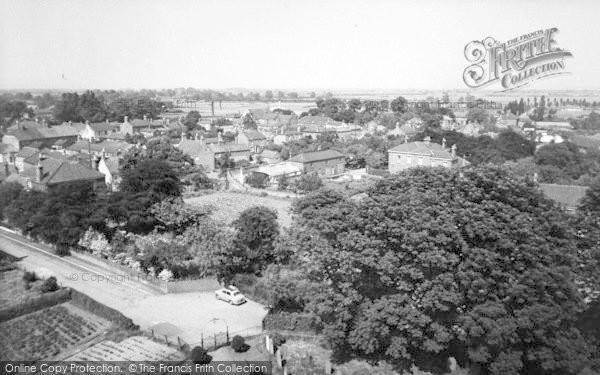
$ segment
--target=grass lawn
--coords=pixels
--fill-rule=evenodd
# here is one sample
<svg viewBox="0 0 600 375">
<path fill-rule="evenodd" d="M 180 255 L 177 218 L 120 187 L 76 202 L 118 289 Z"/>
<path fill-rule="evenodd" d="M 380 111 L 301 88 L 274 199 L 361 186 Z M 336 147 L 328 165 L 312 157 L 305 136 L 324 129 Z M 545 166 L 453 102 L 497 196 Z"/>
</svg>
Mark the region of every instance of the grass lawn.
<svg viewBox="0 0 600 375">
<path fill-rule="evenodd" d="M 246 209 L 255 206 L 265 206 L 276 210 L 278 217 L 279 224 L 284 227 L 289 227 L 291 224 L 291 217 L 290 208 L 292 200 L 281 199 L 270 197 L 261 197 L 249 194 L 224 192 L 217 192 L 215 193 L 197 197 L 184 199 L 186 203 L 199 206 L 208 205 L 214 207 L 213 218 L 228 223 L 228 224 L 237 219 L 240 213 Z"/>
</svg>

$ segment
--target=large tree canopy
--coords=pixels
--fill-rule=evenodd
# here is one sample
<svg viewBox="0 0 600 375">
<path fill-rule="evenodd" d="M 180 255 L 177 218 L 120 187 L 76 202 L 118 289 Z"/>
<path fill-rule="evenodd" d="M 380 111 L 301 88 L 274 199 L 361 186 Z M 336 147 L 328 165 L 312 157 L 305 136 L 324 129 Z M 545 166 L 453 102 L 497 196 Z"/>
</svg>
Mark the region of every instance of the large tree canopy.
<svg viewBox="0 0 600 375">
<path fill-rule="evenodd" d="M 384 359 L 402 367 L 415 363 L 421 368 L 444 367 L 447 357 L 454 356 L 463 365 L 492 374 L 575 374 L 589 362 L 589 348 L 574 324 L 577 315 L 583 308 L 582 299 L 575 285 L 575 250 L 571 229 L 564 215 L 529 182 L 514 178 L 498 167 L 471 167 L 458 172 L 442 168 L 413 169 L 380 181 L 360 202 L 349 201 L 336 193 L 319 191 L 299 200 L 293 207 L 301 226 L 320 233 L 322 240 L 307 251 L 307 275 L 324 286 L 312 301 L 312 309 L 321 317 L 335 354 L 377 360 Z"/>
</svg>

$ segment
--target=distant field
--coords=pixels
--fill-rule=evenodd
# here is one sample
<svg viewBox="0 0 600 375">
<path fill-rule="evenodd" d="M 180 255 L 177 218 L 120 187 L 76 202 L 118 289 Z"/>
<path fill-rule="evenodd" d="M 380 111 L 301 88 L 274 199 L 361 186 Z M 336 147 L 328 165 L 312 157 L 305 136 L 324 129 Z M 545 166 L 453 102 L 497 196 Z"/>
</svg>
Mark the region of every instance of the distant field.
<svg viewBox="0 0 600 375">
<path fill-rule="evenodd" d="M 276 210 L 278 217 L 279 224 L 285 227 L 289 227 L 291 223 L 291 214 L 289 210 L 291 205 L 291 200 L 278 199 L 267 197 L 262 197 L 246 194 L 236 193 L 219 192 L 199 197 L 185 199 L 186 203 L 193 205 L 212 205 L 215 209 L 213 216 L 215 219 L 230 223 L 236 219 L 242 211 L 250 207 L 262 205 Z"/>
<path fill-rule="evenodd" d="M 220 107 L 218 102 L 215 102 L 214 109 L 215 107 L 215 116 L 222 116 L 228 114 L 238 113 L 242 114 L 249 109 L 265 108 L 269 107 L 271 110 L 278 107 L 279 103 L 278 101 L 268 102 L 231 102 L 223 101 Z M 308 109 L 317 107 L 313 101 L 309 102 L 282 102 L 281 107 L 285 109 L 290 109 L 299 115 L 299 114 L 308 110 Z M 196 108 L 180 108 L 185 111 L 196 110 L 204 117 L 211 116 L 211 107 L 210 102 L 198 101 L 200 102 L 196 102 Z"/>
</svg>

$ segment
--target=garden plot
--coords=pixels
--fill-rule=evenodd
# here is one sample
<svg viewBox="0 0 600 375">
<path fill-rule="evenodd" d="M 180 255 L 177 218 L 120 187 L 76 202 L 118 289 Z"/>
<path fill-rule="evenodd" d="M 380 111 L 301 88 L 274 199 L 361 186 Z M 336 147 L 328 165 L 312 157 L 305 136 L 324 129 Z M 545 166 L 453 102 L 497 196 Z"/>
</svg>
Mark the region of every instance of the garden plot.
<svg viewBox="0 0 600 375">
<path fill-rule="evenodd" d="M 29 283 L 29 289 L 27 286 L 27 282 L 23 280 L 23 271 L 19 269 L 7 270 L 9 271 L 0 272 L 0 305 L 3 308 L 7 308 L 31 301 L 41 295 L 40 288 L 43 282 L 38 280 L 34 282 Z"/>
<path fill-rule="evenodd" d="M 229 224 L 237 218 L 241 212 L 248 208 L 256 206 L 265 206 L 274 209 L 277 213 L 278 221 L 281 226 L 288 227 L 291 225 L 291 214 L 290 212 L 291 200 L 282 199 L 278 199 L 270 197 L 261 197 L 249 194 L 221 192 L 215 193 L 193 198 L 185 199 L 185 203 L 198 206 L 204 206 L 208 205 L 213 207 L 212 217 L 217 220 L 223 221 Z"/>
<path fill-rule="evenodd" d="M 177 350 L 164 344 L 158 343 L 149 338 L 142 336 L 134 336 L 117 343 L 109 340 L 104 341 L 74 355 L 66 359 L 69 361 L 150 361 L 181 360 L 185 358 L 185 355 Z"/>
<path fill-rule="evenodd" d="M 112 324 L 106 320 L 85 311 L 68 303 L 58 305 L 44 309 L 4 322 L 0 324 L 0 360 L 36 360 L 51 359 L 59 354 L 75 348 L 93 339 L 106 330 Z"/>
</svg>

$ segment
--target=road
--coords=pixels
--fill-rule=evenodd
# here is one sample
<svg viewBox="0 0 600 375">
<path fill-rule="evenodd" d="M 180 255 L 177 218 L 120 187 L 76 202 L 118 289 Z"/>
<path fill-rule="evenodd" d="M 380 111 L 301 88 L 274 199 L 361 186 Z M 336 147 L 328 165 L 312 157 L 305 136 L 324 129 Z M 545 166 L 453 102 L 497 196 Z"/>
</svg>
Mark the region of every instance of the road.
<svg viewBox="0 0 600 375">
<path fill-rule="evenodd" d="M 163 294 L 116 271 L 83 262 L 72 257 L 59 257 L 51 253 L 48 247 L 30 241 L 23 237 L 0 229 L 0 250 L 22 259 L 19 261 L 26 269 L 44 277 L 55 276 L 60 285 L 72 288 L 84 293 L 104 304 L 119 311 L 131 319 L 143 329 L 154 329 L 156 333 L 166 335 L 172 338 L 179 337 L 189 343 L 199 342 L 201 335 L 207 336 L 226 331 L 235 332 L 247 330 L 260 326 L 267 310 L 260 304 L 250 301 L 240 306 L 231 306 L 223 302 L 215 300 L 213 293 L 193 293 Z"/>
</svg>

